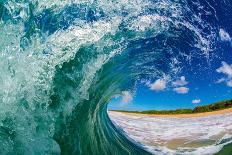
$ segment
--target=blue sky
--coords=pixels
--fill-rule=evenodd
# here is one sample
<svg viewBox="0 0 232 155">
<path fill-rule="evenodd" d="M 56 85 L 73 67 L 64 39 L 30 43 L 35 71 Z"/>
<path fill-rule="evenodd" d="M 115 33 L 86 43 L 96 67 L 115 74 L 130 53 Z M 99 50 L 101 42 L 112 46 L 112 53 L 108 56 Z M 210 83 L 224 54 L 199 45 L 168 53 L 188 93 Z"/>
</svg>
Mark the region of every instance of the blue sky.
<svg viewBox="0 0 232 155">
<path fill-rule="evenodd" d="M 122 92 L 121 96 L 113 99 L 110 103 L 108 107 L 109 109 L 132 110 L 147 110 L 152 109 L 163 110 L 167 109 L 188 108 L 193 108 L 196 106 L 210 104 L 219 101 L 232 98 L 232 46 L 230 34 L 221 28 L 218 35 L 220 40 L 219 41 L 222 47 L 214 51 L 216 56 L 213 60 L 209 63 L 203 59 L 199 58 L 194 59 L 189 65 L 183 61 L 182 65 L 183 65 L 181 73 L 174 76 L 164 75 L 156 79 L 145 81 L 140 82 L 137 86 L 136 92 L 131 92 L 126 90 Z"/>
<path fill-rule="evenodd" d="M 163 110 L 167 109 L 188 108 L 192 108 L 196 106 L 208 104 L 222 100 L 232 98 L 232 89 L 229 87 L 222 84 L 213 84 L 209 86 L 203 86 L 197 87 L 193 86 L 189 86 L 189 91 L 185 93 L 180 94 L 170 88 L 166 90 L 158 91 L 154 91 L 152 90 L 148 87 L 140 85 L 134 95 L 131 94 L 131 101 L 129 98 L 128 102 L 124 102 L 127 100 L 122 98 L 127 98 L 129 97 L 120 97 L 116 98 L 112 100 L 110 105 L 109 106 L 110 109 L 136 110 L 147 110 L 152 109 Z"/>
</svg>

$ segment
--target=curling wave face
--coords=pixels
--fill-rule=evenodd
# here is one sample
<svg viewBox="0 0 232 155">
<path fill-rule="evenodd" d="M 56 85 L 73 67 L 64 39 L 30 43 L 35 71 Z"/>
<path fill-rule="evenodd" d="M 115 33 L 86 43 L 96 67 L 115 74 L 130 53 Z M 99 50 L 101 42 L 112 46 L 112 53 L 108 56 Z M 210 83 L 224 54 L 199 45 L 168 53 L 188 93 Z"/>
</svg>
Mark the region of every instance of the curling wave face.
<svg viewBox="0 0 232 155">
<path fill-rule="evenodd" d="M 138 80 L 145 79 L 151 79 L 163 74 L 174 75 L 181 70 L 178 62 L 184 60 L 191 62 L 191 56 L 210 62 L 215 53 L 217 35 L 220 25 L 214 23 L 219 20 L 217 14 L 210 4 L 200 2 L 163 0 L 152 1 L 148 0 L 132 0 L 128 1 L 122 0 L 109 1 L 105 0 L 96 1 L 84 0 L 56 0 L 52 1 L 40 0 L 23 1 L 19 0 L 2 0 L 0 4 L 0 110 L 0 154 L 13 154 L 17 152 L 21 154 L 143 154 L 149 154 L 145 149 L 128 138 L 113 125 L 108 116 L 106 110 L 107 104 L 112 97 L 118 94 L 123 90 L 133 90 Z M 226 1 L 217 3 L 221 8 L 225 7 L 227 11 L 231 10 L 231 4 Z M 206 7 L 212 13 L 204 16 Z"/>
</svg>

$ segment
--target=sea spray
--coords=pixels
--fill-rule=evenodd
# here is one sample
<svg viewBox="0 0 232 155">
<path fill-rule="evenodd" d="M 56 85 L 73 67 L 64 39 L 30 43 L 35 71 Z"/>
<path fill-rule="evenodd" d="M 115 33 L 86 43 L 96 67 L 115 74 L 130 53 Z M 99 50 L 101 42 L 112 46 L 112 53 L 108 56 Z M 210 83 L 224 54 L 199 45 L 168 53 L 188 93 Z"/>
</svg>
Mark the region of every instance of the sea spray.
<svg viewBox="0 0 232 155">
<path fill-rule="evenodd" d="M 53 1 L 39 0 L 26 1 L 18 0 L 2 0 L 0 4 L 0 113 L 0 154 L 43 154 L 149 154 L 143 147 L 130 139 L 114 126 L 107 115 L 106 107 L 111 98 L 125 90 L 133 90 L 137 81 L 143 79 L 151 79 L 164 74 L 172 76 L 180 69 L 177 62 L 182 61 L 180 57 L 184 58 L 193 56 L 204 59 L 208 62 L 213 58 L 217 31 L 219 26 L 201 16 L 203 11 L 200 7 L 207 4 L 184 1 L 158 0 L 159 1 L 139 0 L 123 1 L 125 0 L 107 1 L 69 0 L 65 1 L 57 0 Z M 230 4 L 219 3 L 223 7 L 230 7 Z M 214 18 L 214 13 L 210 17 Z"/>
</svg>

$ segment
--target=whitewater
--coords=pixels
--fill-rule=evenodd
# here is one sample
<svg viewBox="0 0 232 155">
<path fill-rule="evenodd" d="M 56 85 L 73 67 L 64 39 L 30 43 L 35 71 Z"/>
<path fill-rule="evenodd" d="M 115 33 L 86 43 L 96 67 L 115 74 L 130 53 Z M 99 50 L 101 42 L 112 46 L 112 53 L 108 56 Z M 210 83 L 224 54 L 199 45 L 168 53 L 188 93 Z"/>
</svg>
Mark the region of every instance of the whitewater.
<svg viewBox="0 0 232 155">
<path fill-rule="evenodd" d="M 44 154 L 106 154 L 151 154 L 149 150 L 129 138 L 112 123 L 107 113 L 107 105 L 111 99 L 126 90 L 134 91 L 138 81 L 153 79 L 161 75 L 175 76 L 181 69 L 180 63 L 183 59 L 191 62 L 192 58 L 203 59 L 207 69 L 218 55 L 216 49 L 220 49 L 218 41 L 220 40 L 219 31 L 231 25 L 223 25 L 223 19 L 231 20 L 230 12 L 232 3 L 228 0 L 213 3 L 220 8 L 224 9 L 224 16 L 220 17 L 211 2 L 198 0 L 194 1 L 180 0 L 68 0 L 0 0 L 0 151 L 0 155 L 11 154 L 37 155 Z M 221 23 L 215 22 L 222 19 Z"/>
<path fill-rule="evenodd" d="M 185 155 L 185 154 L 196 155 L 205 155 L 214 154 L 220 151 L 223 147 L 223 146 L 232 142 L 232 114 L 230 113 L 220 114 L 211 116 L 197 117 L 182 118 L 155 116 L 137 115 L 108 111 L 110 117 L 116 125 L 124 131 L 130 138 L 135 140 L 145 146 L 149 150 L 155 154 Z"/>
</svg>

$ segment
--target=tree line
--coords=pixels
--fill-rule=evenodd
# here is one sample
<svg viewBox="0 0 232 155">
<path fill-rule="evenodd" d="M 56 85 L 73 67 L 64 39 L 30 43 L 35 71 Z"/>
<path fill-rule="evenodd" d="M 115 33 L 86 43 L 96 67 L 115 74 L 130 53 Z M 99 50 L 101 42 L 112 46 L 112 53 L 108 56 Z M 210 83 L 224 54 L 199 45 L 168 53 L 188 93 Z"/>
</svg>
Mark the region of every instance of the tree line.
<svg viewBox="0 0 232 155">
<path fill-rule="evenodd" d="M 117 110 L 112 110 L 110 111 L 125 112 L 132 113 L 149 114 L 165 114 L 163 115 L 172 114 L 190 114 L 199 113 L 210 112 L 214 111 L 221 110 L 229 108 L 232 108 L 232 99 L 230 100 L 221 101 L 213 104 L 211 104 L 202 106 L 198 106 L 193 109 L 184 109 L 168 110 L 155 110 L 139 111 L 133 111 Z"/>
</svg>

